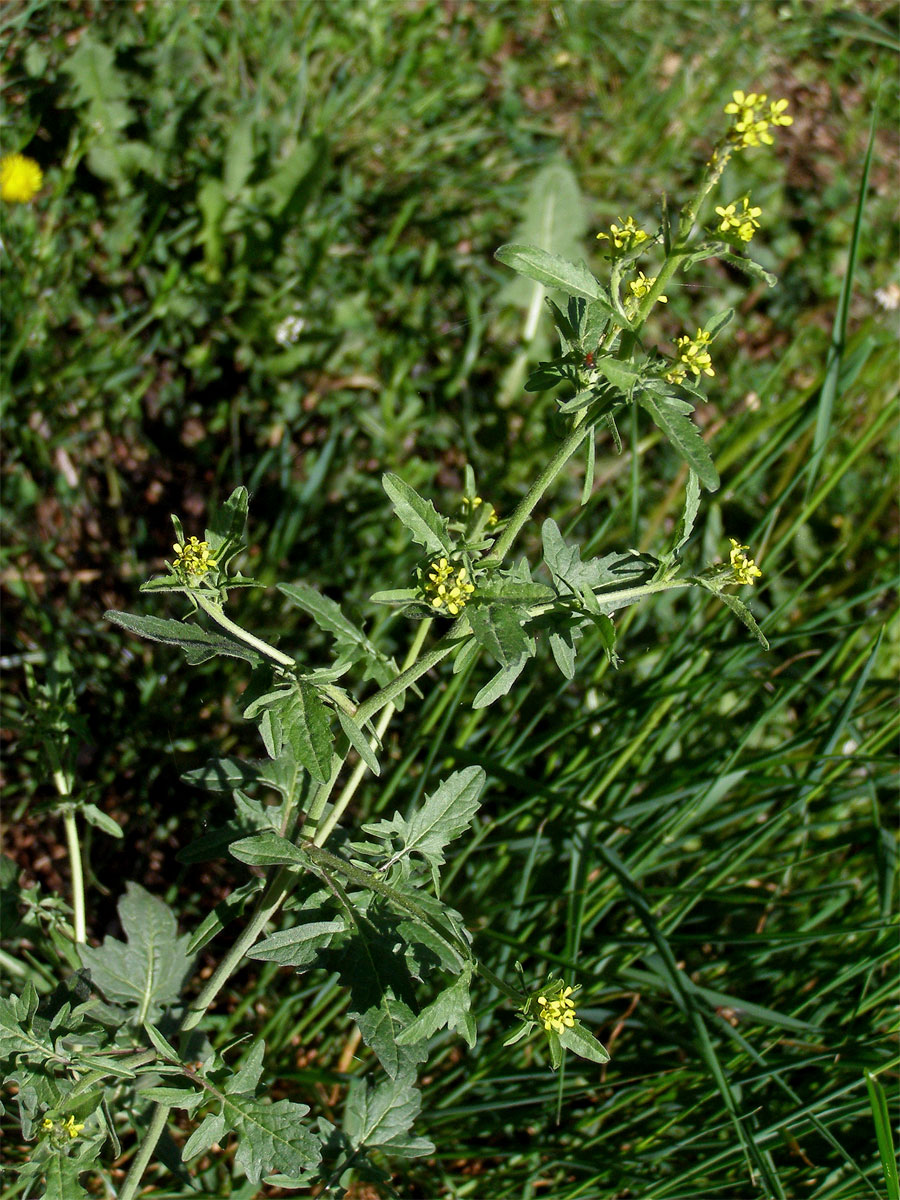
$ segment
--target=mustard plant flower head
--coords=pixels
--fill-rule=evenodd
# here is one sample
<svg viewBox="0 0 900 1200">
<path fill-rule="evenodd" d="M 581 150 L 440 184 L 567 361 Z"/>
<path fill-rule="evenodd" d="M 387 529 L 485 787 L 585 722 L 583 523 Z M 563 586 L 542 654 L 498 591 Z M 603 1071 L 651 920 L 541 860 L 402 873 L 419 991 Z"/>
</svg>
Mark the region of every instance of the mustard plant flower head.
<svg viewBox="0 0 900 1200">
<path fill-rule="evenodd" d="M 438 612 L 445 612 L 455 617 L 463 609 L 474 590 L 474 584 L 468 580 L 468 573 L 466 567 L 457 567 L 443 557 L 432 562 L 427 571 L 424 590 L 431 608 Z"/>
<path fill-rule="evenodd" d="M 711 340 L 710 334 L 699 328 L 694 339 L 685 335 L 677 339 L 679 356 L 675 363 L 665 375 L 665 379 L 671 383 L 681 383 L 690 371 L 697 379 L 702 374 L 714 376 L 715 372 L 712 366 L 710 354 L 706 348 Z"/>
<path fill-rule="evenodd" d="M 614 250 L 627 252 L 649 240 L 649 235 L 637 226 L 633 218 L 629 216 L 624 222 L 620 220 L 621 224 L 611 224 L 609 233 L 597 233 L 597 240 L 609 240 Z"/>
<path fill-rule="evenodd" d="M 788 101 L 784 99 L 769 102 L 766 93 L 746 93 L 737 89 L 732 96 L 732 100 L 724 107 L 724 112 L 732 118 L 732 123 L 725 138 L 735 150 L 762 144 L 772 144 L 774 140 L 769 131 L 769 126 L 785 126 L 793 123 L 793 118 L 786 113 Z"/>
<path fill-rule="evenodd" d="M 207 574 L 209 570 L 217 565 L 217 560 L 212 557 L 211 550 L 208 542 L 198 540 L 196 536 L 191 536 L 186 543 L 176 543 L 173 547 L 176 557 L 175 567 L 184 575 L 195 578 L 201 578 Z"/>
<path fill-rule="evenodd" d="M 19 153 L 5 155 L 0 161 L 0 196 L 5 201 L 12 203 L 28 203 L 37 193 L 43 184 L 43 175 L 41 169 L 36 161 Z"/>
<path fill-rule="evenodd" d="M 55 1121 L 49 1117 L 45 1117 L 42 1122 L 42 1131 L 49 1133 L 55 1133 L 59 1136 L 67 1136 L 72 1140 L 76 1139 L 85 1127 L 85 1123 L 76 1123 L 73 1115 L 69 1115 L 65 1120 Z"/>
<path fill-rule="evenodd" d="M 721 219 L 717 227 L 718 231 L 726 234 L 733 233 L 744 242 L 749 242 L 759 227 L 759 222 L 757 218 L 761 215 L 761 208 L 749 206 L 749 196 L 745 196 L 740 200 L 725 206 L 717 206 L 715 212 Z"/>
<path fill-rule="evenodd" d="M 642 299 L 648 295 L 653 286 L 656 282 L 657 277 L 648 277 L 640 270 L 637 279 L 628 283 L 634 298 L 638 300 Z M 667 303 L 667 296 L 661 295 L 656 299 L 662 303 Z"/>
<path fill-rule="evenodd" d="M 756 578 L 762 577 L 762 572 L 752 558 L 747 557 L 746 552 L 748 547 L 740 544 L 736 539 L 730 538 L 731 547 L 730 556 L 730 564 L 735 574 L 736 582 L 753 585 Z"/>
<path fill-rule="evenodd" d="M 562 1033 L 564 1029 L 573 1027 L 575 1023 L 575 1003 L 569 998 L 574 989 L 570 986 L 566 986 L 554 997 L 550 998 L 545 995 L 539 995 L 537 999 L 540 1012 L 540 1019 L 546 1031 L 551 1032 Z"/>
</svg>

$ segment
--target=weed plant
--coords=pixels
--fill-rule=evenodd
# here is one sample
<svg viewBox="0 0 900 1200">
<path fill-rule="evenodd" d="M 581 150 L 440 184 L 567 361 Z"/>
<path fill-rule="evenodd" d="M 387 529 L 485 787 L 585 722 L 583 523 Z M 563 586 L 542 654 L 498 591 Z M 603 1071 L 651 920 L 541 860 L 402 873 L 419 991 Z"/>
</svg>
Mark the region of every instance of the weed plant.
<svg viewBox="0 0 900 1200">
<path fill-rule="evenodd" d="M 102 10 L 99 32 L 79 22 L 94 12 L 30 3 L 5 14 L 18 140 L 3 160 L 7 426 L 5 566 L 18 637 L 9 650 L 13 847 L 27 863 L 33 830 L 65 833 L 61 875 L 2 859 L 4 937 L 0 1045 L 6 1061 L 8 1197 L 340 1195 L 897 1197 L 888 1100 L 898 1058 L 888 1038 L 896 976 L 895 847 L 888 805 L 898 622 L 893 612 L 889 460 L 896 349 L 879 315 L 853 320 L 853 281 L 889 299 L 893 224 L 866 217 L 882 171 L 876 120 L 833 196 L 855 210 L 842 280 L 824 223 L 789 228 L 774 155 L 794 138 L 793 188 L 801 187 L 815 78 L 797 79 L 788 101 L 733 90 L 742 34 L 726 5 L 662 5 L 663 31 L 648 41 L 645 4 L 514 7 L 242 6 Z M 829 70 L 845 94 L 874 47 L 889 54 L 897 38 L 884 14 L 758 8 L 759 44 L 783 34 L 785 62 L 810 33 L 844 38 Z M 583 79 L 607 84 L 608 167 L 585 161 Z M 629 172 L 641 134 L 666 122 L 656 161 Z M 571 116 L 560 157 L 541 87 Z M 602 230 L 588 250 L 581 178 Z M 830 323 L 798 320 L 821 288 Z M 663 54 L 710 63 L 704 84 Z M 506 181 L 513 161 L 529 163 L 527 194 Z M 649 71 L 675 71 L 665 92 L 648 87 Z M 139 576 L 148 608 L 125 612 Z M 168 534 L 155 513 L 180 510 Z"/>
</svg>

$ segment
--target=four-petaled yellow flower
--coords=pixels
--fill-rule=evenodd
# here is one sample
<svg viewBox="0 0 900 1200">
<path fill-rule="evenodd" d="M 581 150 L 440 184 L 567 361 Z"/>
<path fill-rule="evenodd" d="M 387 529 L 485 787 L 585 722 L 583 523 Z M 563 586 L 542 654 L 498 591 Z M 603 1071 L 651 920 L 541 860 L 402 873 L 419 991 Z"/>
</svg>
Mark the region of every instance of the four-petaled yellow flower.
<svg viewBox="0 0 900 1200">
<path fill-rule="evenodd" d="M 696 335 L 693 339 L 686 335 L 677 339 L 677 346 L 679 350 L 679 358 L 665 375 L 665 379 L 671 383 L 682 383 L 689 370 L 696 378 L 703 374 L 714 376 L 715 372 L 711 364 L 711 356 L 706 348 L 711 340 L 710 334 L 699 328 Z"/>
<path fill-rule="evenodd" d="M 610 240 L 613 248 L 619 250 L 629 251 L 648 240 L 649 235 L 637 226 L 633 218 L 629 216 L 621 225 L 611 224 L 609 233 L 597 233 L 597 240 Z"/>
<path fill-rule="evenodd" d="M 633 295 L 627 299 L 637 301 L 647 296 L 656 282 L 657 277 L 646 277 L 643 271 L 639 271 L 637 279 L 629 282 L 629 288 Z M 661 303 L 667 303 L 667 296 L 661 295 L 656 298 Z"/>
<path fill-rule="evenodd" d="M 774 139 L 768 131 L 770 126 L 786 126 L 793 123 L 793 118 L 786 113 L 788 101 L 784 99 L 769 102 L 766 110 L 767 96 L 763 93 L 745 93 L 740 90 L 735 90 L 731 101 L 724 108 L 724 113 L 734 117 L 726 138 L 734 149 L 773 143 Z"/>
<path fill-rule="evenodd" d="M 202 577 L 208 573 L 211 568 L 217 566 L 217 560 L 212 557 L 209 542 L 198 540 L 196 536 L 191 536 L 185 544 L 178 543 L 173 546 L 176 556 L 175 568 L 188 576 L 197 578 Z"/>
<path fill-rule="evenodd" d="M 730 556 L 730 564 L 735 573 L 736 579 L 740 583 L 753 585 L 756 578 L 762 577 L 762 572 L 754 561 L 745 554 L 748 547 L 740 544 L 736 539 L 730 538 L 731 547 Z"/>
<path fill-rule="evenodd" d="M 431 562 L 424 588 L 432 608 L 438 611 L 445 609 L 450 615 L 455 616 L 464 608 L 475 587 L 469 580 L 466 567 L 454 567 L 445 557 Z"/>
<path fill-rule="evenodd" d="M 28 203 L 42 187 L 43 177 L 41 169 L 36 161 L 19 153 L 5 155 L 0 161 L 0 197 L 7 202 L 16 203 Z"/>
<path fill-rule="evenodd" d="M 761 207 L 750 207 L 748 195 L 741 199 L 726 206 L 717 206 L 715 212 L 722 219 L 717 228 L 719 232 L 727 233 L 734 230 L 739 238 L 745 242 L 749 242 L 759 227 L 759 223 L 757 219 L 762 213 Z M 737 205 L 743 205 L 740 210 Z"/>
<path fill-rule="evenodd" d="M 76 1123 L 73 1115 L 69 1115 L 65 1120 L 56 1122 L 47 1116 L 42 1122 L 42 1129 L 46 1132 L 51 1132 L 55 1130 L 60 1134 L 67 1134 L 70 1139 L 76 1139 L 85 1127 L 84 1123 Z"/>
<path fill-rule="evenodd" d="M 546 1031 L 553 1031 L 559 1034 L 563 1032 L 565 1028 L 575 1026 L 575 1003 L 569 998 L 573 990 L 572 986 L 567 986 L 556 998 L 550 999 L 542 995 L 538 995 L 538 1004 L 541 1010 L 540 1017 Z"/>
</svg>

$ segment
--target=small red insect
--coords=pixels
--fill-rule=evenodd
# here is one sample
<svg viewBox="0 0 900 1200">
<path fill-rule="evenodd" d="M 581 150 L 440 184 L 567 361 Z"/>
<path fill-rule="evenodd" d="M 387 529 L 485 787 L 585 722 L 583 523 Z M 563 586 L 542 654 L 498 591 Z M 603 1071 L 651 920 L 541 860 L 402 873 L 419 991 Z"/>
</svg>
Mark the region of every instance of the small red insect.
<svg viewBox="0 0 900 1200">
<path fill-rule="evenodd" d="M 585 356 L 584 361 L 584 365 L 588 367 L 593 367 L 595 362 L 594 352 L 588 352 Z"/>
</svg>

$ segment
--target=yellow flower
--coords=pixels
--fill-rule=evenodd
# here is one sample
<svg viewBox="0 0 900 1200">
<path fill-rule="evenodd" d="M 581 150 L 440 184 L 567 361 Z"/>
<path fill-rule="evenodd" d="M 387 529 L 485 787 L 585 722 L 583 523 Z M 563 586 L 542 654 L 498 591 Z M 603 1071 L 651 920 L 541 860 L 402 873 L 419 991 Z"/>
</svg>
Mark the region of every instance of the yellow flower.
<svg viewBox="0 0 900 1200">
<path fill-rule="evenodd" d="M 199 541 L 195 536 L 191 536 L 186 544 L 176 543 L 173 547 L 176 557 L 175 568 L 188 577 L 201 578 L 213 567 L 217 566 L 217 561 L 211 555 L 211 549 L 207 541 Z"/>
<path fill-rule="evenodd" d="M 0 197 L 7 202 L 16 203 L 28 203 L 42 186 L 43 176 L 41 169 L 36 161 L 19 153 L 5 155 L 0 161 Z"/>
<path fill-rule="evenodd" d="M 699 328 L 694 339 L 685 335 L 676 340 L 680 352 L 678 360 L 666 374 L 665 379 L 671 383 L 681 383 L 689 370 L 698 379 L 701 373 L 714 377 L 715 372 L 711 364 L 711 358 L 706 348 L 710 341 L 710 334 Z"/>
<path fill-rule="evenodd" d="M 740 544 L 736 539 L 730 538 L 731 547 L 730 556 L 730 564 L 735 573 L 737 582 L 753 585 L 756 578 L 760 578 L 763 574 L 757 564 L 744 553 L 749 547 Z"/>
<path fill-rule="evenodd" d="M 538 1004 L 541 1010 L 540 1018 L 547 1032 L 553 1031 L 557 1033 L 563 1033 L 564 1029 L 573 1027 L 575 1023 L 575 1003 L 569 998 L 573 990 L 572 986 L 567 986 L 554 998 L 549 1000 L 543 995 L 538 996 Z"/>
<path fill-rule="evenodd" d="M 629 282 L 629 288 L 633 294 L 625 299 L 626 309 L 630 317 L 637 312 L 640 300 L 647 296 L 656 282 L 656 277 L 647 277 L 641 270 L 636 280 Z M 662 303 L 667 303 L 666 295 L 660 295 L 656 299 Z"/>
<path fill-rule="evenodd" d="M 73 1139 L 77 1138 L 79 1134 L 85 1127 L 84 1123 L 76 1123 L 73 1116 L 71 1114 L 66 1120 L 63 1125 L 65 1132 Z"/>
<path fill-rule="evenodd" d="M 609 234 L 603 233 L 597 233 L 597 240 L 610 240 L 614 249 L 629 251 L 648 240 L 649 235 L 637 226 L 630 215 L 621 225 L 611 224 Z"/>
<path fill-rule="evenodd" d="M 455 616 L 464 608 L 475 587 L 469 580 L 466 567 L 455 568 L 445 557 L 431 563 L 424 586 L 424 590 L 431 606 L 436 611 L 446 610 L 450 615 Z"/>
<path fill-rule="evenodd" d="M 769 123 L 776 126 L 788 126 L 793 124 L 793 118 L 786 111 L 788 104 L 787 99 L 781 99 L 770 103 L 768 118 Z"/>
<path fill-rule="evenodd" d="M 732 124 L 726 136 L 729 143 L 736 149 L 763 144 L 772 144 L 774 140 L 768 130 L 770 125 L 779 126 L 792 124 L 793 120 L 785 111 L 788 103 L 785 99 L 770 102 L 767 112 L 765 108 L 768 97 L 763 93 L 745 93 L 737 89 L 733 94 L 732 100 L 724 108 L 725 113 L 733 117 Z"/>
<path fill-rule="evenodd" d="M 462 499 L 462 506 L 464 513 L 468 516 L 484 502 L 480 496 L 475 496 L 471 498 L 464 496 Z M 498 519 L 496 511 L 492 505 L 488 505 L 490 512 L 487 518 L 487 525 L 492 526 L 497 525 Z"/>
<path fill-rule="evenodd" d="M 644 273 L 640 271 L 637 279 L 629 283 L 629 287 L 634 297 L 638 299 L 641 299 L 648 295 L 653 286 L 656 282 L 657 277 L 646 277 Z M 662 294 L 657 298 L 659 302 L 666 303 L 668 298 Z"/>
<path fill-rule="evenodd" d="M 734 230 L 739 238 L 746 242 L 750 241 L 759 225 L 757 218 L 761 215 L 761 208 L 749 206 L 749 196 L 745 196 L 740 200 L 725 206 L 717 206 L 715 212 L 722 220 L 717 228 L 719 232 L 727 233 Z M 742 209 L 738 209 L 738 204 L 742 205 Z"/>
<path fill-rule="evenodd" d="M 85 1124 L 76 1122 L 73 1115 L 70 1115 L 64 1120 L 55 1121 L 49 1117 L 45 1117 L 42 1122 L 42 1130 L 49 1133 L 53 1132 L 58 1136 L 67 1135 L 71 1139 L 76 1139 L 85 1127 Z"/>
</svg>

